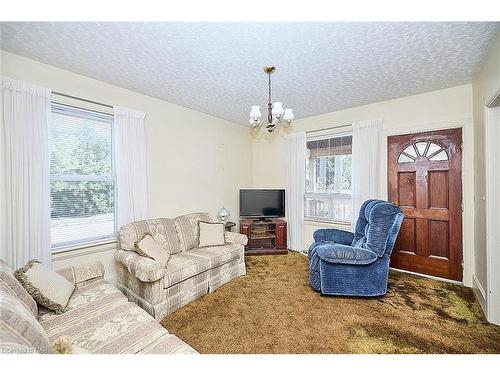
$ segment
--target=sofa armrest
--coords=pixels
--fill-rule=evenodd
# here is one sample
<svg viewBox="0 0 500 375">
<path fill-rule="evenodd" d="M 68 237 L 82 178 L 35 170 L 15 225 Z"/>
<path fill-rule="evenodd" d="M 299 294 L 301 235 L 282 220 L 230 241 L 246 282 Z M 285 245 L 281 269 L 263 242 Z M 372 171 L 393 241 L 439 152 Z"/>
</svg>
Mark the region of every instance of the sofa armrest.
<svg viewBox="0 0 500 375">
<path fill-rule="evenodd" d="M 354 233 L 347 231 L 334 228 L 325 228 L 321 229 L 318 229 L 314 232 L 313 237 L 315 242 L 333 242 L 345 245 L 350 245 L 354 238 Z"/>
<path fill-rule="evenodd" d="M 69 281 L 73 283 L 76 287 L 80 287 L 90 283 L 104 278 L 105 272 L 104 266 L 101 262 L 97 261 L 97 262 L 87 264 L 79 266 L 75 266 L 62 269 L 55 271 L 59 274 L 64 277 Z"/>
<path fill-rule="evenodd" d="M 116 261 L 120 263 L 127 268 L 128 271 L 135 277 L 144 282 L 154 282 L 162 278 L 165 274 L 166 270 L 163 264 L 150 258 L 145 257 L 131 251 L 117 250 L 114 256 Z"/>
<path fill-rule="evenodd" d="M 235 244 L 246 245 L 248 241 L 248 239 L 246 235 L 238 233 L 225 231 L 225 242 Z"/>
<path fill-rule="evenodd" d="M 330 263 L 339 264 L 362 265 L 366 265 L 375 262 L 378 258 L 377 254 L 367 249 L 359 248 L 338 244 L 324 244 L 317 247 L 317 255 L 324 261 Z"/>
</svg>

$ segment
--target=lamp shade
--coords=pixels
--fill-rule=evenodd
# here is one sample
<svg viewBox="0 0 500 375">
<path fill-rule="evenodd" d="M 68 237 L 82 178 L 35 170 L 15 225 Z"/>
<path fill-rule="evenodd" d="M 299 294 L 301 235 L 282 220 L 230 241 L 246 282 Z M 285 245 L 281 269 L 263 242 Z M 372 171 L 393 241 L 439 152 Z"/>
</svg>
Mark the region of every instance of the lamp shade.
<svg viewBox="0 0 500 375">
<path fill-rule="evenodd" d="M 295 117 L 291 108 L 289 108 L 284 110 L 283 119 L 285 121 L 293 121 Z"/>
<path fill-rule="evenodd" d="M 219 210 L 218 215 L 222 221 L 224 221 L 230 216 L 230 212 L 227 208 L 223 207 Z"/>
<path fill-rule="evenodd" d="M 251 107 L 250 118 L 255 119 L 259 119 L 262 115 L 261 111 L 260 110 L 260 106 L 256 105 L 252 105 Z"/>
<path fill-rule="evenodd" d="M 283 107 L 281 102 L 275 102 L 274 104 L 273 102 L 272 115 L 278 117 L 279 117 L 283 115 L 284 111 Z"/>
</svg>

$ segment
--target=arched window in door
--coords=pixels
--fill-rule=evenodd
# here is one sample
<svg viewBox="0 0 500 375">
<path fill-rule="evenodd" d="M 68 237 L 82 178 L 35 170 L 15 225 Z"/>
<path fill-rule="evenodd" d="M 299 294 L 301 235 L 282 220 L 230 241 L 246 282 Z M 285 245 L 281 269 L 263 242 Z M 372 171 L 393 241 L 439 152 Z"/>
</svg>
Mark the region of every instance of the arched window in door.
<svg viewBox="0 0 500 375">
<path fill-rule="evenodd" d="M 449 160 L 448 154 L 444 148 L 437 144 L 429 141 L 418 141 L 405 147 L 401 153 L 398 158 L 398 163 L 413 163 L 420 157 L 426 158 L 430 161 L 445 161 Z"/>
</svg>

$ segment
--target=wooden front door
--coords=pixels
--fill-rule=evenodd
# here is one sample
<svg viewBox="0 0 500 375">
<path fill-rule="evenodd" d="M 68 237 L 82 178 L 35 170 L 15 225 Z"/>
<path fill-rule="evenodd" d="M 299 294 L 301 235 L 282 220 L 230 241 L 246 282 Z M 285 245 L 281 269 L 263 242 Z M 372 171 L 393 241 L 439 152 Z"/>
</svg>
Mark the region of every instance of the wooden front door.
<svg viewBox="0 0 500 375">
<path fill-rule="evenodd" d="M 391 267 L 461 281 L 462 277 L 462 207 L 461 150 L 462 138 L 461 129 L 445 130 L 388 137 L 388 195 L 390 201 L 400 206 L 405 216 L 391 258 Z"/>
</svg>

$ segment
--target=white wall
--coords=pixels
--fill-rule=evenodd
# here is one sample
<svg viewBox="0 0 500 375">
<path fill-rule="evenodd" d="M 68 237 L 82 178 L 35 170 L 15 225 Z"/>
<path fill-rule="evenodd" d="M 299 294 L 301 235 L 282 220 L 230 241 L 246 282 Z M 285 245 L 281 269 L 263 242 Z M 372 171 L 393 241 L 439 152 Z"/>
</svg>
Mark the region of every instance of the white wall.
<svg viewBox="0 0 500 375">
<path fill-rule="evenodd" d="M 488 160 L 485 159 L 485 115 L 486 105 L 500 89 L 500 33 L 494 41 L 483 64 L 480 69 L 473 82 L 474 137 L 476 151 L 474 168 L 475 176 L 475 264 L 475 271 L 474 288 L 482 305 L 484 311 L 486 311 L 485 305 L 488 297 L 490 287 L 488 284 L 486 238 L 486 206 L 487 202 L 486 191 L 486 171 L 485 167 Z M 498 148 L 493 152 L 498 152 Z"/>
<path fill-rule="evenodd" d="M 194 211 L 206 211 L 215 216 L 219 208 L 224 205 L 231 211 L 232 215 L 230 219 L 234 221 L 238 218 L 238 188 L 253 186 L 252 175 L 253 152 L 252 141 L 248 128 L 183 107 L 147 96 L 51 66 L 2 51 L 2 74 L 49 88 L 56 91 L 99 102 L 146 111 L 145 126 L 146 130 L 150 217 L 172 217 Z M 115 245 L 106 245 L 54 256 L 54 269 L 97 259 L 102 260 L 107 268 L 108 277 L 112 279 L 115 273 L 112 256 Z"/>
<path fill-rule="evenodd" d="M 467 84 L 446 89 L 372 104 L 329 113 L 312 117 L 300 119 L 300 114 L 296 114 L 298 118 L 290 129 L 285 130 L 281 129 L 271 134 L 262 131 L 254 136 L 254 185 L 259 186 L 284 188 L 286 184 L 286 176 L 284 152 L 284 134 L 292 132 L 313 130 L 350 124 L 360 121 L 374 119 L 383 119 L 383 144 L 380 157 L 381 162 L 380 169 L 381 176 L 380 189 L 383 198 L 387 198 L 387 136 L 391 135 L 412 133 L 449 128 L 463 127 L 463 192 L 464 198 L 463 231 L 464 285 L 471 286 L 474 267 L 474 140 L 472 105 L 472 85 Z M 306 249 L 312 241 L 312 234 L 315 229 L 324 225 L 308 221 L 305 227 Z"/>
</svg>

